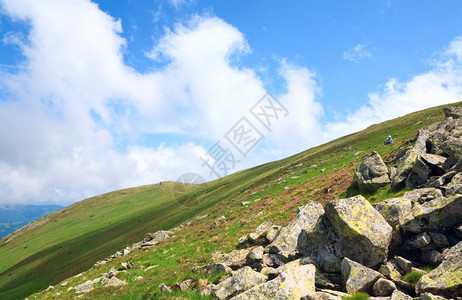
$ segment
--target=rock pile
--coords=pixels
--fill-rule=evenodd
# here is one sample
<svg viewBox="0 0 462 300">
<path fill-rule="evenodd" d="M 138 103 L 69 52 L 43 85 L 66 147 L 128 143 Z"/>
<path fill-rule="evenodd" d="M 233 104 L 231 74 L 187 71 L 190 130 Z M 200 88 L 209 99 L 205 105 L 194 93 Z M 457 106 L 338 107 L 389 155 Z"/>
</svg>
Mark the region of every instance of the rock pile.
<svg viewBox="0 0 462 300">
<path fill-rule="evenodd" d="M 359 292 L 364 292 L 382 299 L 458 299 L 462 298 L 462 121 L 462 109 L 458 108 L 445 108 L 446 119 L 418 132 L 413 145 L 399 151 L 393 167 L 388 168 L 376 151 L 366 157 L 355 171 L 355 182 L 361 190 L 374 191 L 388 183 L 395 190 L 407 187 L 414 189 L 397 198 L 388 199 L 374 206 L 361 196 L 335 200 L 325 205 L 312 201 L 299 208 L 296 217 L 285 227 L 274 226 L 270 221 L 263 222 L 253 233 L 240 239 L 237 250 L 227 253 L 215 253 L 207 266 L 196 267 L 193 271 L 210 274 L 228 271 L 230 275 L 217 284 L 209 284 L 200 290 L 205 294 L 211 294 L 221 299 L 338 299 Z M 423 266 L 431 266 L 432 270 L 422 271 Z"/>
</svg>

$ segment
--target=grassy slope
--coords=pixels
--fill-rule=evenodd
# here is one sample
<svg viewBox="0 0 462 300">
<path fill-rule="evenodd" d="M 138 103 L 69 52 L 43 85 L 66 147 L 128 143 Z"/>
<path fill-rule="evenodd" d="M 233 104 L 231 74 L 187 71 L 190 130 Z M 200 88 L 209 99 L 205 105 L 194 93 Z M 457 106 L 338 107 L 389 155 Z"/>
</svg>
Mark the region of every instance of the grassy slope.
<svg viewBox="0 0 462 300">
<path fill-rule="evenodd" d="M 214 250 L 230 251 L 235 248 L 238 237 L 250 232 L 264 220 L 270 220 L 284 226 L 294 215 L 297 207 L 312 199 L 324 202 L 337 197 L 346 195 L 346 188 L 351 184 L 353 171 L 363 156 L 353 154 L 363 150 L 365 154 L 376 149 L 386 160 L 391 158 L 403 142 L 413 138 L 418 128 L 432 124 L 443 118 L 442 107 L 437 107 L 371 126 L 365 130 L 308 150 L 294 156 L 239 172 L 217 181 L 207 183 L 202 195 L 195 194 L 188 206 L 180 206 L 173 196 L 171 183 L 162 185 L 147 186 L 119 191 L 84 200 L 50 216 L 49 222 L 26 233 L 8 243 L 0 245 L 0 298 L 4 299 L 24 296 L 86 269 L 95 262 L 133 242 L 141 240 L 147 232 L 171 228 L 198 214 L 208 214 L 206 218 L 196 221 L 189 227 L 158 246 L 152 251 L 142 251 L 130 257 L 136 266 L 158 265 L 153 273 L 145 272 L 141 267 L 121 276 L 129 282 L 136 276 L 140 275 L 146 278 L 136 284 L 128 285 L 117 292 L 118 296 L 136 297 L 159 297 L 157 287 L 160 282 L 171 284 L 183 278 L 197 276 L 189 273 L 192 266 L 205 263 Z M 110 264 L 91 269 L 83 278 L 93 278 L 110 269 Z M 97 289 L 88 296 L 110 298 L 113 291 L 109 289 Z M 228 219 L 212 231 L 207 226 L 216 218 L 224 214 Z M 396 143 L 392 146 L 383 146 L 383 139 L 390 134 L 394 136 Z M 391 193 L 388 188 L 383 188 L 373 199 L 388 197 Z M 61 297 L 73 297 L 63 288 Z M 240 201 L 251 201 L 250 206 L 241 206 Z M 300 162 L 304 166 L 286 170 Z M 74 278 L 73 283 L 84 282 L 82 278 Z M 113 261 L 117 263 L 128 258 L 124 257 Z"/>
</svg>

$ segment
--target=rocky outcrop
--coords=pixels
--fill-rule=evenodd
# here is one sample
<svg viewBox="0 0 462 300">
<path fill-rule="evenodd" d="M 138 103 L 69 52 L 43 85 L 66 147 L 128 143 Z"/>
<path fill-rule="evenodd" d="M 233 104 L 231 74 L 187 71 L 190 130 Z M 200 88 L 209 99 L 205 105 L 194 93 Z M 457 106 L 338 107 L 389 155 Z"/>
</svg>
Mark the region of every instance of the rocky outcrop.
<svg viewBox="0 0 462 300">
<path fill-rule="evenodd" d="M 444 256 L 442 263 L 435 269 L 429 273 L 421 277 L 421 278 L 417 285 L 417 290 L 421 293 L 430 293 L 445 296 L 450 298 L 454 298 L 462 296 L 462 242 L 460 242 L 450 249 Z"/>
<path fill-rule="evenodd" d="M 390 183 L 389 171 L 388 168 L 383 161 L 381 157 L 377 152 L 373 151 L 371 154 L 364 157 L 362 162 L 358 166 L 354 174 L 354 181 L 357 185 L 360 190 L 373 192 L 379 189 L 380 187 L 385 186 Z"/>
</svg>

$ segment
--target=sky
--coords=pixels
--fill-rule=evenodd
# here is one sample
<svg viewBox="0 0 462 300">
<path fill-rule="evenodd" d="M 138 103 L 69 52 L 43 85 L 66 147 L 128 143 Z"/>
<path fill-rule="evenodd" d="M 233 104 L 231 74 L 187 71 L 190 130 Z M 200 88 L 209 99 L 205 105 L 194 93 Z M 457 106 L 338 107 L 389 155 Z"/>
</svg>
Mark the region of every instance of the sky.
<svg viewBox="0 0 462 300">
<path fill-rule="evenodd" d="M 431 106 L 462 101 L 462 1 L 395 0 L 359 1 L 300 1 L 100 0 L 0 0 L 0 203 L 58 204 L 65 205 L 109 191 L 170 180 L 199 182 L 213 180 L 243 169 L 289 156 L 338 137 L 361 130 L 371 125 Z"/>
</svg>

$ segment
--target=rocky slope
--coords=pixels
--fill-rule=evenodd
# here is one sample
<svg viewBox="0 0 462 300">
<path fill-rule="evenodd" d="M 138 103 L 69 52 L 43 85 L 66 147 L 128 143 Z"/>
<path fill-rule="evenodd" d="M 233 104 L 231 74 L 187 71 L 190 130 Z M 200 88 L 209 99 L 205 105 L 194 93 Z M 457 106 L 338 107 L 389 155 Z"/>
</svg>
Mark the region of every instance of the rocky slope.
<svg viewBox="0 0 462 300">
<path fill-rule="evenodd" d="M 376 152 L 366 156 L 355 172 L 355 184 L 361 189 L 372 191 L 391 183 L 393 189 L 412 188 L 400 198 L 388 199 L 373 206 L 362 195 L 331 201 L 324 208 L 317 202 L 311 201 L 298 209 L 297 215 L 287 227 L 280 228 L 267 221 L 263 223 L 249 236 L 241 238 L 238 245 L 244 249 L 223 253 L 215 253 L 208 265 L 196 269 L 197 272 L 212 273 L 221 270 L 229 270 L 231 274 L 219 283 L 201 287 L 204 294 L 211 294 L 220 299 L 338 299 L 359 292 L 364 292 L 381 299 L 410 299 L 415 296 L 424 299 L 454 299 L 462 297 L 462 132 L 462 109 L 446 108 L 446 120 L 431 126 L 428 130 L 419 130 L 413 145 L 401 150 L 392 167 L 388 168 Z M 415 285 L 402 279 L 413 273 L 420 278 Z M 418 268 L 427 264 L 435 268 L 428 272 Z M 163 286 L 165 292 L 175 288 Z"/>
<path fill-rule="evenodd" d="M 444 120 L 418 132 L 414 140 L 400 150 L 388 167 L 377 152 L 366 155 L 356 169 L 353 185 L 360 191 L 374 192 L 379 188 L 390 184 L 394 191 L 406 189 L 401 197 L 388 199 L 372 205 L 361 195 L 331 201 L 324 206 L 313 200 L 298 208 L 296 215 L 288 225 L 281 227 L 268 220 L 262 223 L 251 233 L 242 237 L 236 243 L 239 249 L 229 252 L 214 252 L 208 264 L 194 268 L 193 272 L 203 277 L 226 273 L 218 282 L 210 283 L 206 279 L 188 278 L 173 285 L 162 284 L 158 287 L 166 298 L 178 291 L 199 290 L 202 295 L 222 299 L 341 299 L 362 291 L 377 299 L 461 299 L 462 293 L 462 110 L 458 108 L 446 108 Z M 120 274 L 134 269 L 129 259 L 131 254 L 151 247 L 186 228 L 193 220 L 168 232 L 158 232 L 97 263 L 94 268 L 99 268 L 120 257 L 127 257 L 126 262 L 78 285 L 67 287 L 68 281 L 60 283 L 71 295 L 82 296 L 96 288 L 114 288 L 128 283 L 118 278 Z M 62 295 L 51 287 L 40 296 L 52 298 Z M 211 228 L 222 222 L 222 217 L 211 224 Z"/>
</svg>

